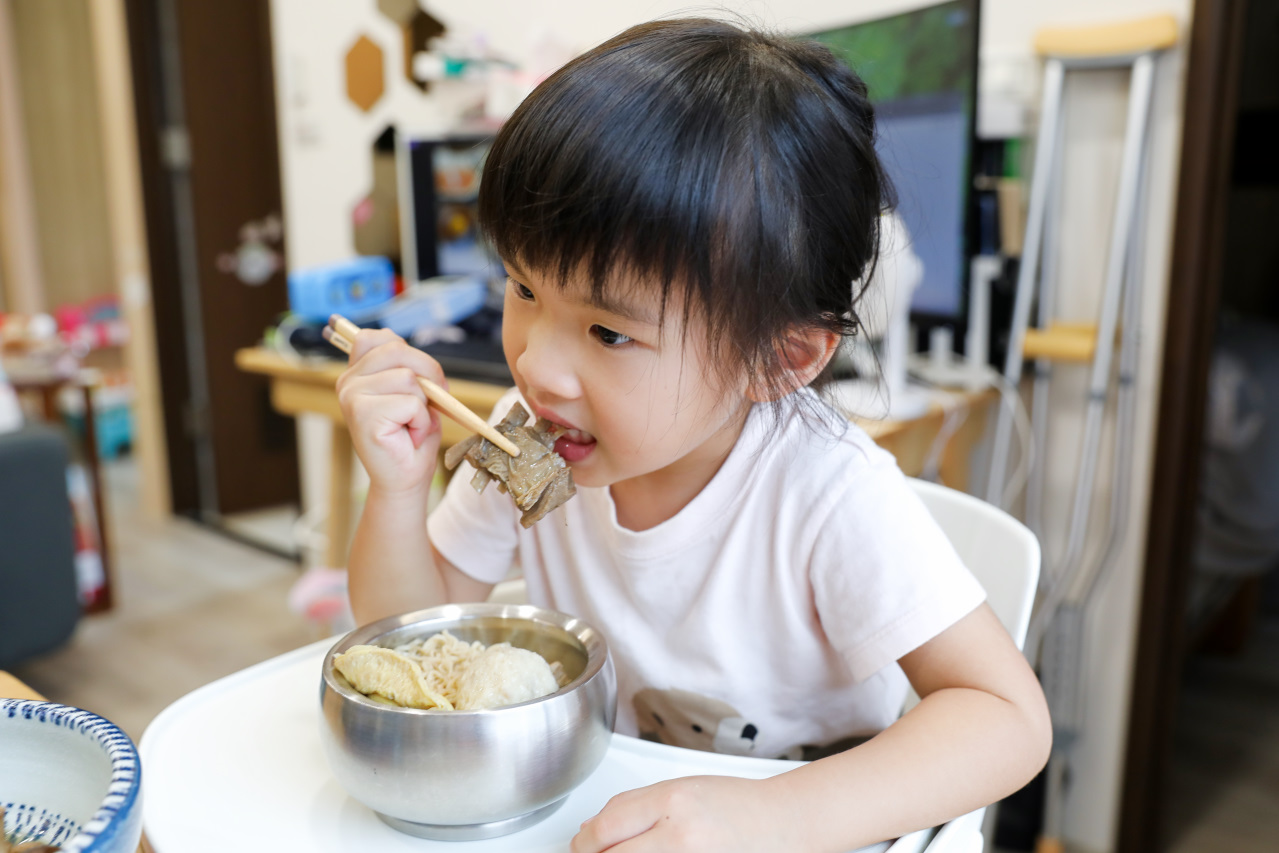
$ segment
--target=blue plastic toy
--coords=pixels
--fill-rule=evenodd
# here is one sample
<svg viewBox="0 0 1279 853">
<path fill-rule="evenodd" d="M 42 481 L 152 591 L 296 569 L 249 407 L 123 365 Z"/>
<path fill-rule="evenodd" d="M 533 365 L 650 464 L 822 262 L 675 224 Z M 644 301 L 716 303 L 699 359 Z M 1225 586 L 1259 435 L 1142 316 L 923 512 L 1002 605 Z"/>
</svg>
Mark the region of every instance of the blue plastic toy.
<svg viewBox="0 0 1279 853">
<path fill-rule="evenodd" d="M 292 312 L 309 321 L 324 323 L 331 314 L 338 313 L 357 321 L 363 316 L 394 298 L 394 271 L 390 260 L 384 257 L 359 257 L 354 259 L 292 272 L 288 278 L 290 308 Z"/>
</svg>

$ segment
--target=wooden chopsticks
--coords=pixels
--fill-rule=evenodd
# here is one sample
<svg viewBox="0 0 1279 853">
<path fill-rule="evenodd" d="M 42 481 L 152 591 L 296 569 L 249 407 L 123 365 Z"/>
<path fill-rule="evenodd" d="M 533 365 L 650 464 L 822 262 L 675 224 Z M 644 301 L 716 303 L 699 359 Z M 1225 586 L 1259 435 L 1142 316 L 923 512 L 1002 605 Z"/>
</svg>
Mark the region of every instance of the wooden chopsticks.
<svg viewBox="0 0 1279 853">
<path fill-rule="evenodd" d="M 496 445 L 512 457 L 520 455 L 519 447 L 512 442 L 442 387 L 428 379 L 421 376 L 417 378 L 431 405 L 457 422 Z M 360 329 L 348 319 L 336 314 L 330 317 L 329 323 L 321 333 L 327 340 L 344 353 L 350 354 L 353 342 Z"/>
</svg>

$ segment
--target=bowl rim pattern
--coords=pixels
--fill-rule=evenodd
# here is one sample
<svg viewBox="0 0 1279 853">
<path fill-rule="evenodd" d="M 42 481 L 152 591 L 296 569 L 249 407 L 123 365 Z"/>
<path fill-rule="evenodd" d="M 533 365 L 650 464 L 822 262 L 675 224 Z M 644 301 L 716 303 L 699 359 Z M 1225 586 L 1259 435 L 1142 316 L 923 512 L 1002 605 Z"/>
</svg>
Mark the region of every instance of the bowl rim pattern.
<svg viewBox="0 0 1279 853">
<path fill-rule="evenodd" d="M 106 793 L 95 812 L 80 828 L 79 832 L 60 847 L 64 853 L 97 853 L 113 842 L 125 821 L 119 820 L 134 810 L 139 798 L 142 773 L 140 759 L 135 744 L 119 727 L 98 715 L 80 708 L 52 702 L 20 699 L 0 699 L 0 717 L 21 718 L 80 732 L 99 744 L 110 760 L 111 776 Z"/>
</svg>

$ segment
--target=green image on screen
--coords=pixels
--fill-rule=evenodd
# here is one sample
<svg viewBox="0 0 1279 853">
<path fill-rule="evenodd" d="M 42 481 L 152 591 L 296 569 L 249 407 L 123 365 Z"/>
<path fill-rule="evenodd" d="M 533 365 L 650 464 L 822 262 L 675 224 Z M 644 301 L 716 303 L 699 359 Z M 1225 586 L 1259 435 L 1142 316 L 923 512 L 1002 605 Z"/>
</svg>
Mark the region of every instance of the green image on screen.
<svg viewBox="0 0 1279 853">
<path fill-rule="evenodd" d="M 967 267 L 969 207 L 975 111 L 975 90 L 978 0 L 954 0 L 905 13 L 809 34 L 865 80 L 876 115 L 876 150 L 893 185 L 896 211 L 908 236 L 909 246 L 922 263 L 922 279 L 912 294 L 911 309 L 914 315 L 948 322 L 961 316 L 964 309 L 964 285 Z"/>
<path fill-rule="evenodd" d="M 953 2 L 854 25 L 813 33 L 812 38 L 825 44 L 867 82 L 871 99 L 875 103 L 946 93 L 961 93 L 970 109 L 973 67 L 973 17 L 966 2 Z"/>
</svg>

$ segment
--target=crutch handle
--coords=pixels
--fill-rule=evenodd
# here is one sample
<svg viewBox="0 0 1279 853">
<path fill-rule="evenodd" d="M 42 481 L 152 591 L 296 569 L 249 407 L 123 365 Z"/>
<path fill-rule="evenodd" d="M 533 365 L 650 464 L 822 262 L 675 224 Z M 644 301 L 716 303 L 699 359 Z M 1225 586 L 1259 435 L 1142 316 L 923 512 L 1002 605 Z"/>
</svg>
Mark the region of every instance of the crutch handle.
<svg viewBox="0 0 1279 853">
<path fill-rule="evenodd" d="M 1095 355 L 1097 340 L 1097 324 L 1070 324 L 1053 322 L 1047 329 L 1028 328 L 1025 333 L 1023 348 L 1023 357 L 1027 360 L 1045 359 L 1055 361 L 1090 363 Z"/>
<path fill-rule="evenodd" d="M 1044 29 L 1037 33 L 1034 42 L 1035 50 L 1042 56 L 1073 58 L 1088 57 L 1101 57 L 1152 52 L 1169 48 L 1176 44 L 1178 33 L 1176 20 L 1170 13 L 1108 24 L 1085 27 Z"/>
</svg>

